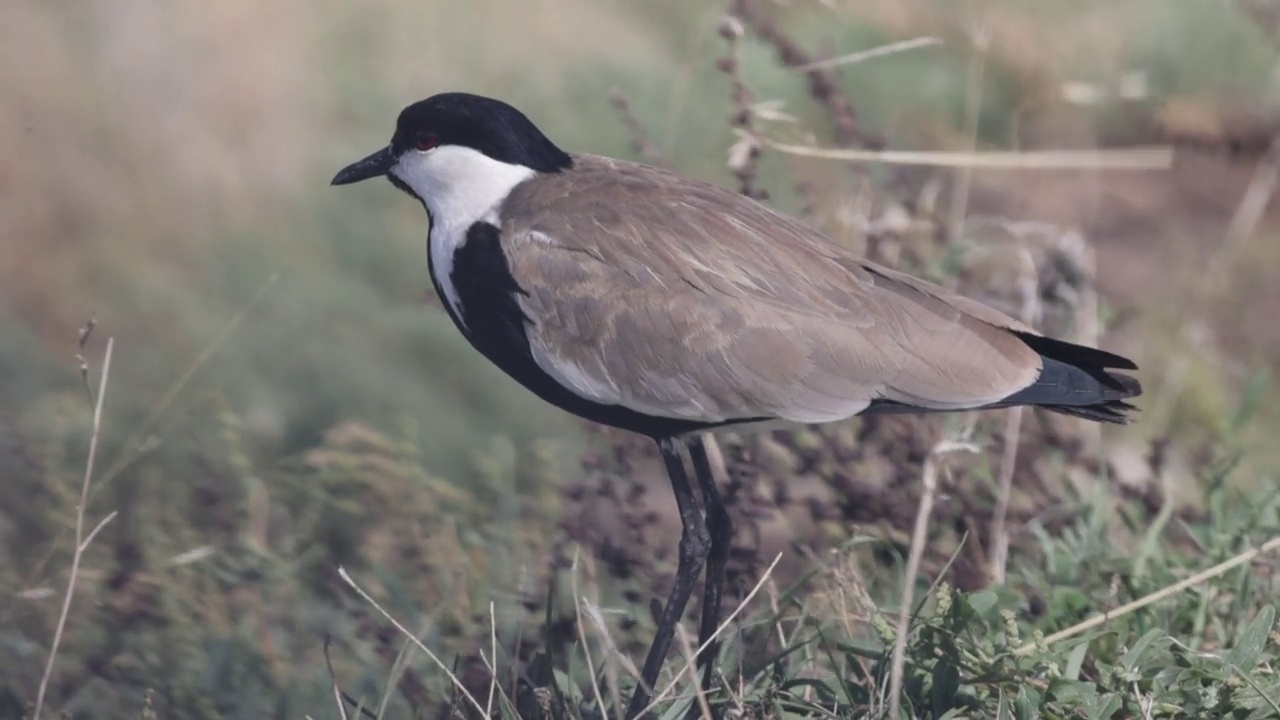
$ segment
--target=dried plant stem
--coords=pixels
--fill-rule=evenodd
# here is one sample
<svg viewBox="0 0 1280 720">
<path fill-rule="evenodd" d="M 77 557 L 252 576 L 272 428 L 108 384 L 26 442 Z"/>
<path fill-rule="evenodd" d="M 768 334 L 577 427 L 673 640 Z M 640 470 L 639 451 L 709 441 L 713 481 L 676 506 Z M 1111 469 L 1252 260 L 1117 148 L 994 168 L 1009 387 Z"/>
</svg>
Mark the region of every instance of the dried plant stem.
<svg viewBox="0 0 1280 720">
<path fill-rule="evenodd" d="M 682 653 L 688 665 L 696 665 L 696 659 L 689 634 L 683 626 L 677 625 L 676 633 Z M 695 702 L 699 710 L 698 717 L 704 720 L 714 720 L 714 716 L 711 712 L 706 696 L 699 682 L 694 682 Z M 692 706 L 689 713 L 685 717 L 689 719 L 692 715 Z"/>
<path fill-rule="evenodd" d="M 899 614 L 891 666 L 889 697 L 890 709 L 888 717 L 895 718 L 899 716 L 901 693 L 907 641 L 914 593 L 915 579 L 919 571 L 925 545 L 929 521 L 937 491 L 938 460 L 942 455 L 959 450 L 973 452 L 977 450 L 970 444 L 945 440 L 936 444 L 925 461 L 922 476 L 923 491 L 918 506 L 900 602 L 901 610 Z"/>
<path fill-rule="evenodd" d="M 347 713 L 342 691 L 339 686 L 333 666 L 330 651 L 331 639 L 327 634 L 323 644 L 323 653 L 331 683 L 331 687 L 333 694 L 339 713 L 340 720 L 348 720 L 348 713 Z"/>
<path fill-rule="evenodd" d="M 1015 470 L 1024 408 L 1015 407 L 1007 410 L 1004 436 L 1004 444 L 999 471 L 999 481 L 997 491 L 997 500 L 992 519 L 990 533 L 989 567 L 988 573 L 992 583 L 1004 584 L 1006 576 L 1006 567 L 1010 542 L 1009 535 L 1006 525 L 1012 490 L 1012 482 Z"/>
<path fill-rule="evenodd" d="M 1077 343 L 1092 347 L 1098 347 L 1100 340 L 1100 320 L 1099 309 L 1100 305 L 1097 287 L 1097 256 L 1092 244 L 1085 239 L 1083 235 L 1075 235 L 1079 240 L 1076 255 L 1087 282 L 1083 286 L 1075 313 L 1074 330 Z M 1076 421 L 1077 431 L 1082 439 L 1086 452 L 1092 456 L 1101 457 L 1103 432 L 1101 424 L 1081 418 Z"/>
<path fill-rule="evenodd" d="M 417 647 L 424 652 L 429 659 L 439 667 L 477 712 L 484 716 L 485 709 L 456 676 L 440 659 L 415 636 L 391 615 L 351 578 L 346 569 L 340 566 L 338 570 L 339 576 L 396 628 L 405 637 Z"/>
<path fill-rule="evenodd" d="M 59 619 L 56 626 L 44 672 L 38 689 L 33 718 L 39 720 L 42 715 L 44 700 L 52 674 L 57 654 L 69 613 L 82 556 L 89 543 L 106 524 L 116 516 L 114 512 L 99 522 L 86 538 L 84 534 L 84 524 L 101 426 L 101 415 L 108 381 L 113 350 L 113 338 L 108 338 L 106 346 L 98 392 L 93 411 L 89 448 L 79 502 L 76 509 L 75 534 L 75 544 L 70 572 Z"/>
<path fill-rule="evenodd" d="M 1237 263 L 1253 237 L 1280 180 L 1280 137 L 1276 137 L 1260 161 L 1227 227 L 1224 239 L 1216 248 L 1206 262 L 1204 271 L 1196 275 L 1190 292 L 1183 293 L 1180 305 L 1175 311 L 1179 317 L 1190 318 L 1183 326 L 1183 336 L 1189 344 L 1198 344 L 1200 331 L 1196 320 L 1203 322 L 1208 296 L 1226 283 L 1228 271 Z M 1192 353 L 1179 353 L 1165 373 L 1165 377 L 1156 401 L 1150 405 L 1160 409 L 1160 414 L 1150 413 L 1153 418 L 1147 425 L 1167 430 L 1173 419 L 1177 404 L 1186 384 L 1186 375 L 1190 368 Z"/>
<path fill-rule="evenodd" d="M 727 618 L 723 620 L 714 633 L 701 644 L 692 656 L 657 696 L 650 701 L 649 705 L 642 709 L 638 716 L 643 717 L 669 695 L 685 673 L 689 672 L 696 667 L 696 656 L 720 636 L 731 623 L 745 608 L 770 578 L 774 570 L 782 557 L 782 553 L 778 553 L 770 564 L 765 570 L 760 579 Z"/>
<path fill-rule="evenodd" d="M 1232 558 L 1171 585 L 1121 606 L 1112 611 L 1101 613 L 1068 628 L 1044 638 L 1043 644 L 1048 645 L 1068 638 L 1092 628 L 1145 607 L 1225 573 L 1239 566 L 1250 562 L 1259 556 L 1280 549 L 1280 537 L 1275 537 L 1260 546 L 1241 553 Z M 1015 650 L 1015 655 L 1027 655 L 1035 650 L 1037 643 L 1031 642 Z"/>
<path fill-rule="evenodd" d="M 938 45 L 942 44 L 942 39 L 930 36 L 924 36 L 892 43 L 836 57 L 812 62 L 792 68 L 799 72 L 807 72 L 815 70 L 828 69 L 846 65 L 860 63 L 868 60 L 919 48 Z"/>
<path fill-rule="evenodd" d="M 613 660 L 605 663 L 605 668 L 612 684 L 610 688 L 611 696 L 615 706 L 621 711 L 620 697 L 617 681 L 617 665 L 621 667 L 631 678 L 639 680 L 640 672 L 629 657 L 620 650 L 610 633 L 600 608 L 593 602 L 588 599 L 586 607 L 587 613 L 605 647 L 606 653 L 606 660 Z"/>
<path fill-rule="evenodd" d="M 84 356 L 84 351 L 97 324 L 96 316 L 91 316 L 85 325 L 79 330 L 78 345 L 78 351 L 75 357 L 78 362 L 82 380 L 91 407 L 95 402 L 89 376 L 89 365 Z"/>
<path fill-rule="evenodd" d="M 770 147 L 781 152 L 801 156 L 843 161 L 943 167 L 971 167 L 977 169 L 1031 170 L 1058 170 L 1081 169 L 1148 171 L 1155 170 L 1167 170 L 1172 167 L 1173 151 L 1170 146 L 1156 146 L 1118 150 L 995 151 L 969 152 L 929 151 L 893 151 L 828 148 L 775 141 L 766 138 L 762 141 Z"/>
<path fill-rule="evenodd" d="M 597 674 L 590 650 L 590 643 L 583 620 L 582 605 L 583 599 L 578 584 L 579 563 L 578 558 L 580 549 L 575 549 L 575 556 L 571 572 L 572 591 L 574 599 L 575 619 L 577 630 L 582 643 L 582 648 L 593 692 L 599 711 L 603 716 L 606 707 L 597 680 Z"/>
<path fill-rule="evenodd" d="M 1175 316 L 1188 318 L 1183 327 L 1183 336 L 1189 346 L 1201 340 L 1197 320 L 1202 320 L 1209 295 L 1224 284 L 1228 272 L 1238 261 L 1253 237 L 1280 179 L 1280 137 L 1276 137 L 1259 163 L 1226 229 L 1225 237 L 1205 263 L 1203 271 L 1197 273 L 1189 291 L 1182 294 L 1179 306 L 1174 310 Z M 1150 404 L 1148 427 L 1163 429 L 1152 431 L 1155 436 L 1169 427 L 1186 384 L 1186 376 L 1191 366 L 1192 353 L 1178 353 L 1165 372 L 1162 385 Z"/>
<path fill-rule="evenodd" d="M 209 359 L 231 336 L 248 315 L 266 296 L 278 279 L 278 273 L 273 273 L 249 300 L 227 322 L 215 337 L 188 366 L 176 382 L 171 385 L 140 426 L 130 435 L 122 446 L 122 452 L 104 473 L 102 484 L 110 483 L 117 475 L 129 467 L 140 455 L 138 451 L 158 420 Z"/>
<path fill-rule="evenodd" d="M 492 709 L 498 682 L 496 665 L 497 663 L 497 651 L 495 607 L 493 601 L 490 601 L 489 606 L 490 633 L 491 647 L 491 657 L 488 661 L 488 669 L 490 670 L 491 678 L 486 705 L 486 717 L 492 717 Z"/>
<path fill-rule="evenodd" d="M 631 135 L 631 149 L 642 160 L 653 165 L 662 166 L 666 164 L 663 156 L 651 140 L 639 119 L 634 113 L 626 96 L 616 88 L 610 91 L 610 103 Z"/>
<path fill-rule="evenodd" d="M 923 554 L 929 520 L 936 495 L 937 485 L 934 461 L 931 456 L 926 462 L 923 477 L 923 491 L 919 502 L 900 603 L 902 608 L 899 614 L 892 660 L 889 695 L 890 707 L 889 717 L 899 717 L 902 678 L 905 662 L 905 656 L 914 591 L 915 580 Z"/>
<path fill-rule="evenodd" d="M 982 105 L 982 95 L 989 35 L 984 27 L 976 27 L 973 33 L 973 53 L 970 61 L 966 87 L 964 136 L 966 143 L 965 151 L 972 152 L 976 150 L 979 118 Z M 972 166 L 966 165 L 958 168 L 958 176 L 952 188 L 950 215 L 947 229 L 949 238 L 958 238 L 966 216 L 972 180 Z"/>
<path fill-rule="evenodd" d="M 108 485 L 141 455 L 140 449 L 155 424 L 208 359 L 225 343 L 248 314 L 267 294 L 279 277 L 273 273 L 254 295 L 226 324 L 211 343 L 195 358 L 175 383 L 171 385 L 143 422 L 121 443 L 121 450 L 112 464 L 108 465 L 92 492 L 97 493 L 99 489 Z M 49 549 L 28 575 L 29 583 L 42 574 L 47 564 L 63 541 L 64 536 L 60 533 Z M 0 615 L 0 623 L 8 619 Z"/>
<path fill-rule="evenodd" d="M 991 525 L 988 575 L 993 583 L 1001 584 L 1005 582 L 1010 539 L 1006 523 L 1012 492 L 1013 478 L 1016 468 L 1020 437 L 1020 431 L 1025 409 L 1021 407 L 1014 407 L 1007 410 L 1004 434 L 1004 445 L 1000 463 L 996 506 L 994 510 Z M 1038 293 L 1039 271 L 1024 240 L 1019 248 L 1022 270 L 1018 285 L 1022 293 L 1020 318 L 1025 325 L 1034 326 L 1036 317 L 1040 314 Z"/>
<path fill-rule="evenodd" d="M 833 137 L 837 145 L 846 147 L 860 144 L 864 146 L 877 147 L 883 144 L 882 139 L 869 137 L 859 128 L 856 111 L 843 93 L 831 68 L 817 63 L 796 41 L 784 33 L 758 0 L 733 0 L 730 13 L 738 19 L 760 39 L 774 48 L 781 64 L 793 69 L 802 70 L 808 82 L 809 95 L 825 108 L 832 124 Z"/>
<path fill-rule="evenodd" d="M 1254 175 L 1238 205 L 1227 229 L 1224 240 L 1211 258 L 1203 278 L 1202 287 L 1207 288 L 1219 287 L 1224 280 L 1226 273 L 1238 259 L 1248 245 L 1249 240 L 1255 236 L 1257 227 L 1273 195 L 1280 176 L 1280 138 L 1274 141 L 1256 168 Z"/>
<path fill-rule="evenodd" d="M 586 609 L 589 617 L 605 646 L 604 668 L 612 705 L 615 710 L 615 716 L 620 720 L 624 709 L 621 699 L 618 669 L 620 665 L 631 678 L 638 680 L 641 674 L 629 657 L 622 653 L 613 640 L 599 607 L 588 600 Z"/>
<path fill-rule="evenodd" d="M 753 95 L 741 77 L 738 47 L 743 31 L 742 20 L 732 13 L 723 17 L 718 34 L 727 42 L 726 55 L 717 61 L 717 67 L 731 79 L 731 106 L 730 125 L 738 139 L 730 149 L 727 165 L 739 183 L 739 192 L 748 197 L 760 200 L 768 199 L 767 192 L 757 186 L 758 162 L 761 151 L 761 142 L 753 126 Z"/>
</svg>

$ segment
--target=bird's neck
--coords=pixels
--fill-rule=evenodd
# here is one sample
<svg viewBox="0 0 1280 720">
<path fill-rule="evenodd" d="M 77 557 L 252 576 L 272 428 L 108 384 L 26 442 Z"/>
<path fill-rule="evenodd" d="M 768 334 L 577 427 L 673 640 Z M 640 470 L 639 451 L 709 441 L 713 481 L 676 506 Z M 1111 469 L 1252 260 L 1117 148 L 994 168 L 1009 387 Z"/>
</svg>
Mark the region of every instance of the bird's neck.
<svg viewBox="0 0 1280 720">
<path fill-rule="evenodd" d="M 427 153 L 404 157 L 393 171 L 423 202 L 432 220 L 428 248 L 431 269 L 440 291 L 457 318 L 461 315 L 460 300 L 452 279 L 455 253 L 467 240 L 469 229 L 477 222 L 497 223 L 497 213 L 505 199 L 516 186 L 534 176 L 535 171 L 525 166 L 500 162 L 469 148 L 446 146 Z"/>
</svg>

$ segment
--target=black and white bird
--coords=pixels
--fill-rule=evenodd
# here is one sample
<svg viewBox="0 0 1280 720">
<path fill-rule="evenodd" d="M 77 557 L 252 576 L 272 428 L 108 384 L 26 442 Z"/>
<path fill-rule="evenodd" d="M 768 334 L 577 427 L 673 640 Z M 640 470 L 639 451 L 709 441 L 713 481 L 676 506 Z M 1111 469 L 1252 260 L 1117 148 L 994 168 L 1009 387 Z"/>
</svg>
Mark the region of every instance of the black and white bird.
<svg viewBox="0 0 1280 720">
<path fill-rule="evenodd" d="M 829 422 L 867 413 L 932 412 L 1032 405 L 1101 422 L 1122 423 L 1141 389 L 1135 378 L 1113 370 L 1136 370 L 1134 362 L 1107 352 L 1052 339 L 991 308 L 900 272 L 868 262 L 818 231 L 740 194 L 651 166 L 562 150 L 517 109 L 499 100 L 465 93 L 442 93 L 402 110 L 389 145 L 338 172 L 334 186 L 382 177 L 423 203 L 429 217 L 428 268 L 436 290 L 459 330 L 481 354 L 542 399 L 588 420 L 643 434 L 658 442 L 683 521 L 677 573 L 626 715 L 633 718 L 645 707 L 701 568 L 707 568 L 699 631 L 700 644 L 716 630 L 732 527 L 715 485 L 702 437 L 707 430 L 763 421 Z M 716 646 L 710 643 L 699 656 L 704 688 L 710 689 Z M 704 498 L 705 523 L 686 472 L 685 449 Z"/>
</svg>

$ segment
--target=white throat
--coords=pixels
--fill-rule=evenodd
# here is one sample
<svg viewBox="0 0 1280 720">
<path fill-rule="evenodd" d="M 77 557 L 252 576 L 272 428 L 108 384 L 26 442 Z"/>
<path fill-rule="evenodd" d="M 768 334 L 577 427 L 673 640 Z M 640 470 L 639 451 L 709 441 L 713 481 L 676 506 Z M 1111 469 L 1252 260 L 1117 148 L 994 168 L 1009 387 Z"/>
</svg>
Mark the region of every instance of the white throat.
<svg viewBox="0 0 1280 720">
<path fill-rule="evenodd" d="M 428 249 L 433 275 L 455 316 L 461 319 L 461 303 L 451 276 L 455 252 L 466 240 L 468 229 L 477 222 L 488 221 L 497 224 L 497 213 L 502 203 L 515 186 L 535 175 L 535 171 L 525 166 L 497 161 L 471 148 L 447 145 L 425 152 L 409 150 L 402 156 L 390 172 L 410 187 L 424 202 L 431 216 Z"/>
</svg>

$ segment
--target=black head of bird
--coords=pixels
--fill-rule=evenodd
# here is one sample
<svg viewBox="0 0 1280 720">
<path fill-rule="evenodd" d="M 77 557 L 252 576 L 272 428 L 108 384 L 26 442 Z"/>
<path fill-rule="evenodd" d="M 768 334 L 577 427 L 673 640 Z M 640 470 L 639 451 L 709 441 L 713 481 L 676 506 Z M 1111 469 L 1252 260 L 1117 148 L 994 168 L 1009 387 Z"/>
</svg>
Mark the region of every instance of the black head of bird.
<svg viewBox="0 0 1280 720">
<path fill-rule="evenodd" d="M 444 93 L 410 105 L 401 111 L 391 141 L 386 147 L 347 167 L 333 179 L 332 184 L 343 185 L 375 177 L 387 176 L 402 189 L 421 200 L 425 196 L 407 183 L 411 177 L 432 178 L 449 173 L 449 166 L 466 167 L 473 165 L 479 173 L 486 167 L 485 158 L 499 164 L 542 172 L 554 172 L 571 167 L 571 158 L 551 141 L 519 110 L 498 100 L 465 93 Z"/>
<path fill-rule="evenodd" d="M 629 718 L 643 710 L 702 566 L 708 567 L 699 630 L 704 688 L 710 689 L 721 591 L 732 531 L 701 439 L 707 430 L 764 421 L 828 422 L 868 413 L 939 412 L 1032 405 L 1101 422 L 1124 423 L 1141 385 L 1120 370 L 1137 369 L 1130 359 L 1047 337 L 990 307 L 860 257 L 800 221 L 731 191 L 653 167 L 560 149 L 518 110 L 495 99 L 450 92 L 405 107 L 388 146 L 340 171 L 334 185 L 383 176 L 421 201 L 431 217 L 427 259 L 431 278 L 460 331 L 484 356 L 541 398 L 583 418 L 647 435 L 659 443 L 684 524 L 675 580 L 628 709 Z M 686 451 L 701 489 L 706 518 L 699 511 L 687 473 Z"/>
</svg>

